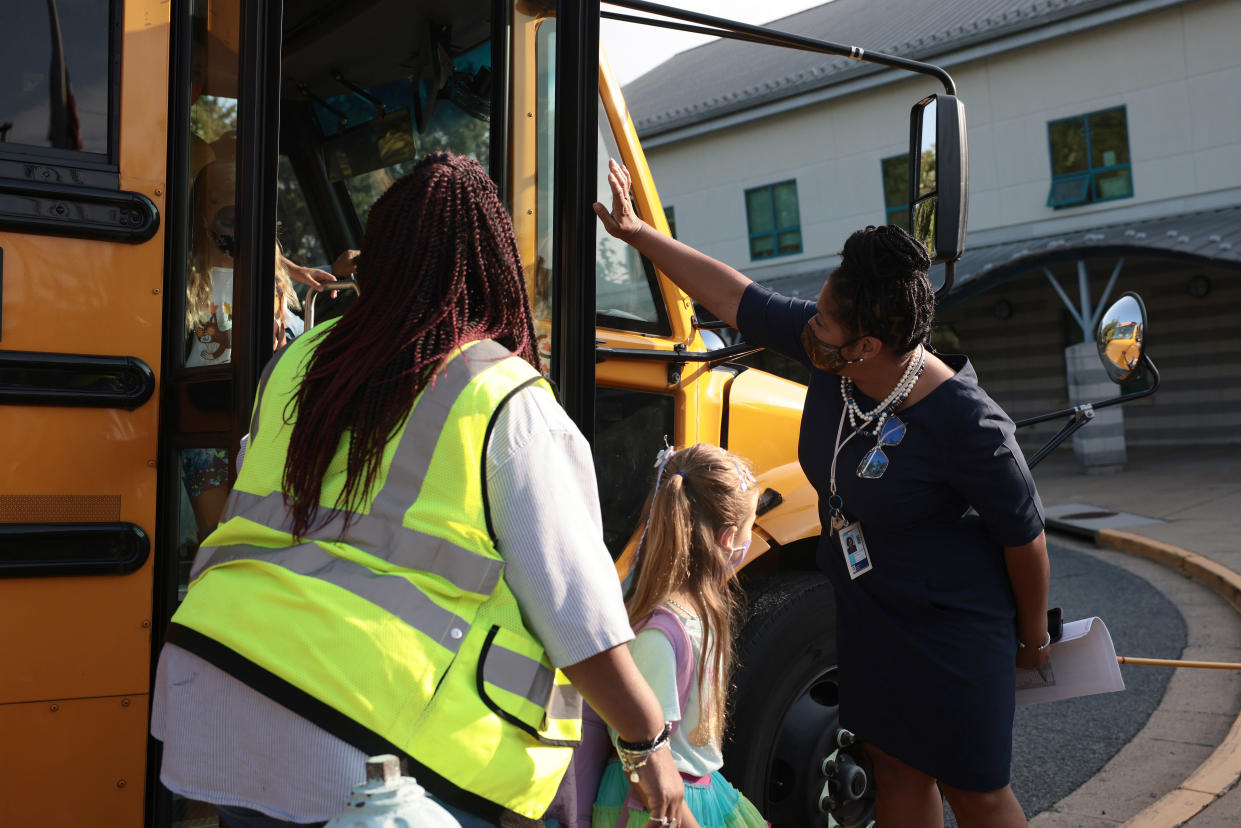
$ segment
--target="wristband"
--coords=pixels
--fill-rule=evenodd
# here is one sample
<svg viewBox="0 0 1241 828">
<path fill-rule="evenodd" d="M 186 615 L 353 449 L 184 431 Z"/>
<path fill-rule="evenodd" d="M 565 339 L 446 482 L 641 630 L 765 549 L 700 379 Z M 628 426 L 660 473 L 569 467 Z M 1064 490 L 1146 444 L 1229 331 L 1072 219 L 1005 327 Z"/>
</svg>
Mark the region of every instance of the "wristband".
<svg viewBox="0 0 1241 828">
<path fill-rule="evenodd" d="M 665 722 L 662 729 L 653 739 L 642 742 L 629 742 L 617 736 L 617 746 L 619 750 L 631 753 L 639 753 L 652 751 L 668 740 L 671 734 L 671 722 Z"/>
</svg>

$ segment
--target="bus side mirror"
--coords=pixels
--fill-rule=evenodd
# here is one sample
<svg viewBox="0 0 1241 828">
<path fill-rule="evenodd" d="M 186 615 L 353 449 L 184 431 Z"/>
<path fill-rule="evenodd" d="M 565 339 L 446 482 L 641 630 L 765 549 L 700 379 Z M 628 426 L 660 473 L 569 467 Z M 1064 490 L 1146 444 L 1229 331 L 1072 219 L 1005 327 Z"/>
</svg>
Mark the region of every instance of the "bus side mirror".
<svg viewBox="0 0 1241 828">
<path fill-rule="evenodd" d="M 1144 334 L 1147 318 L 1144 304 L 1136 293 L 1126 292 L 1100 317 L 1096 338 L 1100 358 L 1110 380 L 1119 384 L 1126 382 L 1138 372 L 1144 353 Z"/>
<path fill-rule="evenodd" d="M 925 245 L 933 263 L 955 262 L 964 251 L 967 210 L 968 160 L 964 104 L 953 95 L 933 94 L 915 104 L 911 113 L 910 144 L 910 205 L 909 226 L 913 235 Z"/>
</svg>

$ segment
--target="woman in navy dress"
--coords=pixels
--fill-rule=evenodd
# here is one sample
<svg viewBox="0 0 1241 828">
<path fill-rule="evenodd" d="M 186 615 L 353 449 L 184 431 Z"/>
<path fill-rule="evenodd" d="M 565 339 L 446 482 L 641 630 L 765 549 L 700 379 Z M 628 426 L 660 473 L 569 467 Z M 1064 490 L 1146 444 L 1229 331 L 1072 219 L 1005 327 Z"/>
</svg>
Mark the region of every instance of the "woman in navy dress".
<svg viewBox="0 0 1241 828">
<path fill-rule="evenodd" d="M 896 227 L 869 227 L 850 236 L 816 303 L 780 295 L 643 223 L 631 210 L 627 169 L 611 162 L 612 210 L 594 205 L 607 231 L 634 246 L 683 289 L 753 343 L 771 348 L 811 368 L 800 433 L 799 460 L 818 495 L 822 533 L 817 561 L 835 586 L 842 723 L 864 740 L 876 772 L 877 824 L 906 828 L 942 825 L 941 789 L 962 827 L 1006 828 L 1028 824 L 1009 784 L 1015 667 L 1036 668 L 1048 660 L 1046 610 L 1049 575 L 1041 504 L 1009 418 L 978 385 L 976 374 L 966 357 L 936 354 L 925 348 L 935 307 L 926 251 L 917 241 Z"/>
</svg>

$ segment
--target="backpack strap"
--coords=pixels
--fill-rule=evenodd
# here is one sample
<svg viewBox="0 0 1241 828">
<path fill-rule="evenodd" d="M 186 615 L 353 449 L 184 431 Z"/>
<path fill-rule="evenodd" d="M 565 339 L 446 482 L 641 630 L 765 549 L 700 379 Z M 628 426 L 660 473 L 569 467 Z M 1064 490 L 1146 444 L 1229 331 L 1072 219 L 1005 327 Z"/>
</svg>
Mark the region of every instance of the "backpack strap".
<svg viewBox="0 0 1241 828">
<path fill-rule="evenodd" d="M 679 705 L 683 718 L 692 685 L 694 670 L 693 648 L 689 633 L 681 617 L 662 604 L 655 609 L 653 613 L 634 627 L 635 633 L 650 629 L 658 630 L 668 639 L 674 650 Z M 624 828 L 628 821 L 630 810 L 641 810 L 644 806 L 638 798 L 635 788 L 631 787 L 627 796 L 621 807 L 616 828 Z M 680 721 L 671 724 L 671 728 L 674 733 L 679 725 Z"/>
<path fill-rule="evenodd" d="M 584 702 L 582 718 L 583 734 L 570 765 L 547 815 L 556 819 L 567 828 L 590 828 L 592 808 L 604 766 L 615 754 L 606 724 L 588 704 Z M 636 625 L 634 633 L 654 628 L 666 637 L 673 647 L 679 705 L 683 712 L 688 701 L 694 670 L 692 643 L 688 631 L 678 615 L 661 605 L 653 614 Z M 629 810 L 643 808 L 634 789 L 621 807 L 618 825 L 622 828 L 627 821 Z M 673 731 L 679 726 L 679 721 L 672 723 Z"/>
<path fill-rule="evenodd" d="M 635 632 L 641 632 L 648 629 L 658 630 L 667 638 L 673 647 L 676 666 L 676 676 L 679 706 L 683 717 L 692 685 L 694 669 L 693 649 L 689 633 L 680 617 L 661 603 L 653 613 L 635 627 Z M 674 732 L 680 722 L 671 723 Z"/>
</svg>

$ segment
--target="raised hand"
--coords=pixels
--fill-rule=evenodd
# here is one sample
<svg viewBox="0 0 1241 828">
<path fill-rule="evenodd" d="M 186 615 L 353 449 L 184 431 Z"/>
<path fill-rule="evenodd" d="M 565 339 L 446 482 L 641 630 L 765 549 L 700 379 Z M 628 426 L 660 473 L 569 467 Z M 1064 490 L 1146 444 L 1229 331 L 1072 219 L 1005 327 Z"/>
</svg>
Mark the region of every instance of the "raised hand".
<svg viewBox="0 0 1241 828">
<path fill-rule="evenodd" d="M 645 223 L 635 214 L 629 195 L 632 182 L 629 172 L 624 166 L 613 159 L 609 159 L 609 170 L 608 179 L 612 194 L 612 207 L 610 212 L 601 202 L 594 202 L 593 208 L 609 234 L 628 243 L 633 243 Z"/>
</svg>

